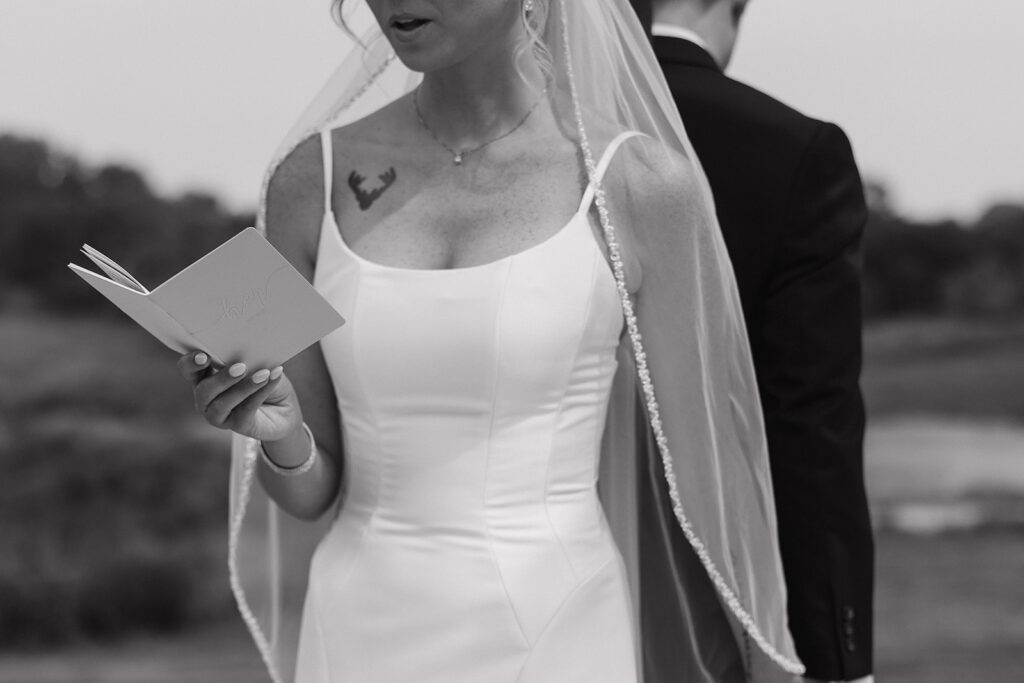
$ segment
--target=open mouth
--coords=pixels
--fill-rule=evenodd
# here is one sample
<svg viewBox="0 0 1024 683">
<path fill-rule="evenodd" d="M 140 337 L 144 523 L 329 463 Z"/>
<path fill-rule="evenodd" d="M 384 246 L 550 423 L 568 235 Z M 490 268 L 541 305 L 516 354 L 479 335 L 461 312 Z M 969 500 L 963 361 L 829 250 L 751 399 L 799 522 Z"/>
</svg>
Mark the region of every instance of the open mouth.
<svg viewBox="0 0 1024 683">
<path fill-rule="evenodd" d="M 398 31 L 405 33 L 410 33 L 429 23 L 429 20 L 425 19 L 410 17 L 402 17 L 400 18 L 396 18 L 391 21 L 391 25 Z"/>
</svg>

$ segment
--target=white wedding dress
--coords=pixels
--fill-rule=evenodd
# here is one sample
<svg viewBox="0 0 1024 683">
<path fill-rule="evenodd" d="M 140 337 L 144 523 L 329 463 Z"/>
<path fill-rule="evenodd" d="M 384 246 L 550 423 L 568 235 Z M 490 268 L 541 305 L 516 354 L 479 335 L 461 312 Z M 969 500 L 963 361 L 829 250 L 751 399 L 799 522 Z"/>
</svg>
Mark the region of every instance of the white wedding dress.
<svg viewBox="0 0 1024 683">
<path fill-rule="evenodd" d="M 338 517 L 313 557 L 303 615 L 296 683 L 631 683 L 638 674 L 632 610 L 623 562 L 611 536 L 596 490 L 599 450 L 623 321 L 614 278 L 592 231 L 588 215 L 593 192 L 588 188 L 578 211 L 558 233 L 530 249 L 484 265 L 448 270 L 419 270 L 382 266 L 359 257 L 345 245 L 326 200 L 314 285 L 350 322 L 321 341 L 338 400 L 344 430 L 346 495 Z M 323 135 L 327 188 L 331 183 L 330 138 Z M 600 159 L 601 174 L 618 145 L 618 138 Z"/>
</svg>

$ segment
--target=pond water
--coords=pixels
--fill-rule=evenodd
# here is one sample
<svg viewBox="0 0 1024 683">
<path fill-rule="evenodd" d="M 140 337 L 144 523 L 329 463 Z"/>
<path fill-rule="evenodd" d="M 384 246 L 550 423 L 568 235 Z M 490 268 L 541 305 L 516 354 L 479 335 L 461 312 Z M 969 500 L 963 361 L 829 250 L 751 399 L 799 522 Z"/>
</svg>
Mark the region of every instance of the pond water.
<svg viewBox="0 0 1024 683">
<path fill-rule="evenodd" d="M 991 422 L 931 416 L 907 416 L 874 421 L 869 425 L 865 443 L 865 476 L 877 523 L 910 532 L 928 533 L 954 529 L 972 528 L 992 523 L 1024 524 L 1024 425 L 1005 422 Z"/>
</svg>

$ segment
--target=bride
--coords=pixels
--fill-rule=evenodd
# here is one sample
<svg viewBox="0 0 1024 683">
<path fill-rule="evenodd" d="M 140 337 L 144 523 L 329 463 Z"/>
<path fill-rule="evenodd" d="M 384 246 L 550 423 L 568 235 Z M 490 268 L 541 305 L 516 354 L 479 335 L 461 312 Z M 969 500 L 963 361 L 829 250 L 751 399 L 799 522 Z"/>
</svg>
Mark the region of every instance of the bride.
<svg viewBox="0 0 1024 683">
<path fill-rule="evenodd" d="M 280 368 L 233 366 L 215 373 L 201 351 L 184 356 L 178 365 L 193 385 L 197 408 L 212 425 L 235 431 L 230 557 L 233 590 L 275 682 L 579 682 L 788 680 L 801 671 L 788 634 L 760 412 L 736 291 L 702 173 L 629 0 L 351 0 L 335 6 L 347 31 L 367 24 L 351 54 L 287 139 L 269 174 L 259 221 L 270 240 L 350 322 Z"/>
</svg>

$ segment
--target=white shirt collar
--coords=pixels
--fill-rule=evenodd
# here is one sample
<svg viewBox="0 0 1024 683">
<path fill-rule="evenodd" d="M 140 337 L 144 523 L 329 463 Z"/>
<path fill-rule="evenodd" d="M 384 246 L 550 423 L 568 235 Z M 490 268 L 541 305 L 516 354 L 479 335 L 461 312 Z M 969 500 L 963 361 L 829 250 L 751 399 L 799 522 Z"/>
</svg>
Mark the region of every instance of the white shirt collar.
<svg viewBox="0 0 1024 683">
<path fill-rule="evenodd" d="M 655 36 L 675 38 L 689 41 L 697 45 L 710 54 L 711 52 L 707 43 L 696 33 L 688 29 L 666 23 L 656 22 L 652 24 L 652 34 Z"/>
</svg>

